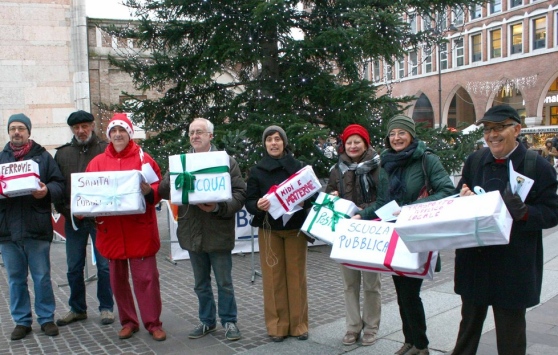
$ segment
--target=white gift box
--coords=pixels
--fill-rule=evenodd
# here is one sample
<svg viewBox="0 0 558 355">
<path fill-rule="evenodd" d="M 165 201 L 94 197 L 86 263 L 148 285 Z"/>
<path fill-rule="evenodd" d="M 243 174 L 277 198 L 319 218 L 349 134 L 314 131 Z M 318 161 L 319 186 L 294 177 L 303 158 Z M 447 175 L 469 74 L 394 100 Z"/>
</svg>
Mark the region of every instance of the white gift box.
<svg viewBox="0 0 558 355">
<path fill-rule="evenodd" d="M 305 166 L 279 185 L 272 186 L 264 197 L 269 200 L 271 205 L 268 211 L 273 218 L 277 219 L 286 213 L 302 209 L 298 204 L 310 198 L 321 189 L 321 185 L 311 166 Z"/>
<path fill-rule="evenodd" d="M 513 221 L 498 190 L 486 193 L 472 196 L 448 198 L 436 201 L 403 206 L 394 227 L 411 252 L 420 252 L 424 251 L 463 248 L 492 245 L 508 244 Z"/>
<path fill-rule="evenodd" d="M 145 199 L 141 191 L 140 186 L 142 179 L 142 175 L 140 171 L 136 170 L 130 170 L 126 171 L 113 171 L 93 172 L 75 173 L 71 174 L 71 212 L 73 215 L 90 216 L 102 216 L 119 215 L 140 214 L 145 212 L 146 208 Z"/>
<path fill-rule="evenodd" d="M 15 162 L 0 164 L 0 198 L 13 197 L 31 194 L 34 191 L 40 189 L 40 176 L 38 164 L 32 160 L 24 160 Z"/>
<path fill-rule="evenodd" d="M 180 205 L 222 202 L 232 200 L 231 178 L 229 173 L 230 165 L 230 159 L 226 152 L 222 151 L 212 151 L 214 152 L 184 154 L 169 156 L 170 186 L 171 184 L 171 200 L 173 204 Z"/>
<path fill-rule="evenodd" d="M 352 217 L 359 209 L 353 202 L 339 197 L 320 192 L 309 213 L 301 229 L 305 234 L 331 245 L 334 241 L 337 235 L 336 226 L 339 220 Z"/>
<path fill-rule="evenodd" d="M 386 222 L 349 219 L 342 219 L 337 223 L 336 230 L 337 235 L 332 246 L 330 257 L 336 261 L 350 268 L 366 271 L 427 279 L 433 278 L 438 252 L 434 251 L 421 253 L 411 253 L 399 238 L 392 223 Z"/>
</svg>

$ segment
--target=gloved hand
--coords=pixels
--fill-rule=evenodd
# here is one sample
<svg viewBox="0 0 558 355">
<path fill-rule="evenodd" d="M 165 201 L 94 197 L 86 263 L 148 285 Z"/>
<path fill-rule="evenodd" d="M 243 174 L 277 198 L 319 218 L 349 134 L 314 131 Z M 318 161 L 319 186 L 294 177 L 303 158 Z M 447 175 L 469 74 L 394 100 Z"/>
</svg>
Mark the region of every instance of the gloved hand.
<svg viewBox="0 0 558 355">
<path fill-rule="evenodd" d="M 528 211 L 528 207 L 521 199 L 519 195 L 511 192 L 511 187 L 509 181 L 503 195 L 503 199 L 506 206 L 508 210 L 514 221 L 518 221 L 522 219 Z"/>
</svg>

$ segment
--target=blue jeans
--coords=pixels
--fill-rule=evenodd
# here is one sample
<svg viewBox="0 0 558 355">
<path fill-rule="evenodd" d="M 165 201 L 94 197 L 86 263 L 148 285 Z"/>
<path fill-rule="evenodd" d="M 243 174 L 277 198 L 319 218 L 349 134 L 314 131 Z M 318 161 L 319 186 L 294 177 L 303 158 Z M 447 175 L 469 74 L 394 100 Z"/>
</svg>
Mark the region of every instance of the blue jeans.
<svg viewBox="0 0 558 355">
<path fill-rule="evenodd" d="M 43 324 L 54 321 L 55 303 L 50 273 L 50 242 L 25 238 L 16 242 L 6 242 L 0 243 L 0 250 L 8 277 L 10 297 L 10 311 L 13 319 L 16 325 L 31 326 L 32 322 L 32 317 L 30 296 L 28 286 L 28 275 L 30 271 L 34 286 L 35 302 L 35 310 L 39 324 Z"/>
<path fill-rule="evenodd" d="M 218 313 L 223 326 L 228 322 L 237 323 L 237 307 L 235 299 L 231 273 L 232 267 L 232 259 L 231 252 L 198 253 L 189 251 L 190 259 L 194 274 L 195 281 L 195 285 L 194 289 L 198 297 L 199 305 L 199 317 L 201 322 L 208 326 L 212 326 L 216 324 L 216 306 L 211 284 L 211 268 L 213 268 L 218 290 Z"/>
<path fill-rule="evenodd" d="M 98 251 L 94 245 L 96 237 L 96 228 L 94 220 L 87 218 L 81 221 L 77 221 L 78 231 L 74 230 L 70 220 L 65 221 L 66 246 L 67 264 L 68 271 L 67 276 L 70 292 L 69 305 L 72 311 L 78 313 L 84 313 L 87 311 L 86 298 L 86 290 L 84 276 L 84 270 L 86 259 L 88 238 L 91 236 L 96 262 L 98 282 L 97 283 L 97 297 L 99 301 L 99 311 L 107 310 L 112 312 L 114 304 L 112 290 L 110 284 L 110 278 L 108 262 Z"/>
</svg>

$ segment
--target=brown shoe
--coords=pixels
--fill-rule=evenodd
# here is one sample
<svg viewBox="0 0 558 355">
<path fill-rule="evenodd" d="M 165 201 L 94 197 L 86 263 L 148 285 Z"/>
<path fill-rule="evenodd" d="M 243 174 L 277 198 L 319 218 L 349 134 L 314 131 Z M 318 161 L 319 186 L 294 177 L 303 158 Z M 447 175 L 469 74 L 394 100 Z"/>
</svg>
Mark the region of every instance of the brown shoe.
<svg viewBox="0 0 558 355">
<path fill-rule="evenodd" d="M 150 333 L 151 334 L 153 339 L 157 341 L 162 341 L 166 340 L 166 335 L 165 331 L 161 329 L 158 329 Z"/>
<path fill-rule="evenodd" d="M 393 354 L 396 355 L 402 355 L 406 353 L 412 348 L 413 348 L 412 344 L 408 343 L 404 343 L 400 349 Z"/>
<path fill-rule="evenodd" d="M 138 328 L 124 327 L 123 327 L 118 334 L 120 340 L 121 339 L 127 339 L 132 337 L 134 333 L 138 332 L 139 330 Z"/>
<path fill-rule="evenodd" d="M 360 336 L 360 333 L 353 332 L 348 330 L 342 340 L 343 344 L 348 346 L 350 345 L 354 345 L 358 340 Z"/>
</svg>

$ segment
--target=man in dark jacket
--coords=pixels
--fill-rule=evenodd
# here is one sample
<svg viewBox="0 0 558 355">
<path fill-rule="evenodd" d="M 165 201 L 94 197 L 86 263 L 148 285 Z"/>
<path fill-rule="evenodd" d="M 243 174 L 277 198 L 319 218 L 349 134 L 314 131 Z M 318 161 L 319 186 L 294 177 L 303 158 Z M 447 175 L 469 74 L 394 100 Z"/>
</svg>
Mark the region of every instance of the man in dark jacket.
<svg viewBox="0 0 558 355">
<path fill-rule="evenodd" d="M 235 243 L 235 214 L 243 207 L 246 196 L 246 186 L 237 163 L 234 159 L 230 156 L 230 171 L 232 194 L 232 200 L 228 202 L 210 203 L 179 206 L 177 236 L 180 246 L 189 252 L 190 259 L 195 279 L 195 285 L 194 289 L 198 297 L 200 324 L 189 334 L 189 338 L 196 339 L 216 330 L 216 306 L 211 284 L 211 269 L 213 269 L 218 290 L 218 312 L 222 325 L 225 329 L 225 337 L 232 341 L 240 339 L 241 335 L 237 325 L 237 309 L 232 280 L 232 260 L 231 253 Z M 213 125 L 209 120 L 202 118 L 195 118 L 189 127 L 189 134 L 192 147 L 190 153 L 217 151 L 216 147 L 211 144 L 213 137 Z M 159 193 L 163 199 L 170 199 L 170 175 L 168 171 L 159 185 Z"/>
<path fill-rule="evenodd" d="M 110 281 L 108 261 L 98 251 L 95 245 L 96 235 L 96 227 L 94 218 L 73 218 L 78 229 L 74 230 L 72 224 L 72 217 L 70 209 L 71 189 L 71 174 L 84 172 L 89 162 L 97 155 L 103 153 L 108 143 L 100 139 L 94 132 L 95 124 L 93 114 L 80 110 L 69 115 L 67 122 L 71 128 L 73 135 L 72 141 L 58 148 L 54 158 L 60 169 L 66 181 L 66 187 L 63 201 L 56 203 L 55 208 L 65 217 L 65 228 L 67 263 L 67 276 L 70 292 L 69 305 L 71 310 L 55 323 L 59 326 L 64 326 L 73 322 L 87 319 L 86 290 L 85 286 L 84 271 L 86 260 L 88 239 L 90 235 L 96 261 L 98 281 L 97 286 L 97 297 L 99 301 L 99 310 L 101 314 L 101 323 L 105 325 L 114 322 L 113 308 L 114 304 Z"/>
<path fill-rule="evenodd" d="M 461 249 L 456 249 L 455 270 L 455 292 L 461 295 L 462 303 L 460 329 L 453 354 L 476 354 L 488 308 L 492 305 L 497 337 L 497 348 L 500 355 L 526 354 L 526 308 L 534 306 L 540 302 L 543 271 L 543 253 L 542 230 L 558 225 L 558 204 L 556 172 L 540 155 L 526 156 L 528 151 L 517 139 L 521 129 L 521 122 L 517 111 L 508 105 L 500 105 L 490 108 L 476 124 L 484 124 L 484 136 L 489 149 L 481 149 L 470 156 L 465 163 L 462 178 L 457 187 L 461 196 L 473 195 L 477 186 L 487 191 L 499 191 L 513 220 L 509 244 Z M 515 171 L 535 181 L 524 202 L 510 187 L 509 176 L 510 162 Z M 535 169 L 527 169 L 532 164 Z"/>
<path fill-rule="evenodd" d="M 30 139 L 32 125 L 30 118 L 21 113 L 10 116 L 8 120 L 8 131 L 10 140 L 0 154 L 0 165 L 25 160 L 32 160 L 38 164 L 40 178 L 39 189 L 28 195 L 0 199 L 0 250 L 8 277 L 10 298 L 10 311 L 16 326 L 11 335 L 12 340 L 22 339 L 31 332 L 32 316 L 27 278 L 30 271 L 34 284 L 35 312 L 42 331 L 49 336 L 55 336 L 59 334 L 58 328 L 54 323 L 55 302 L 50 273 L 50 247 L 53 237 L 53 229 L 51 219 L 51 203 L 63 199 L 64 179 L 57 165 L 50 154 L 42 146 Z"/>
</svg>

